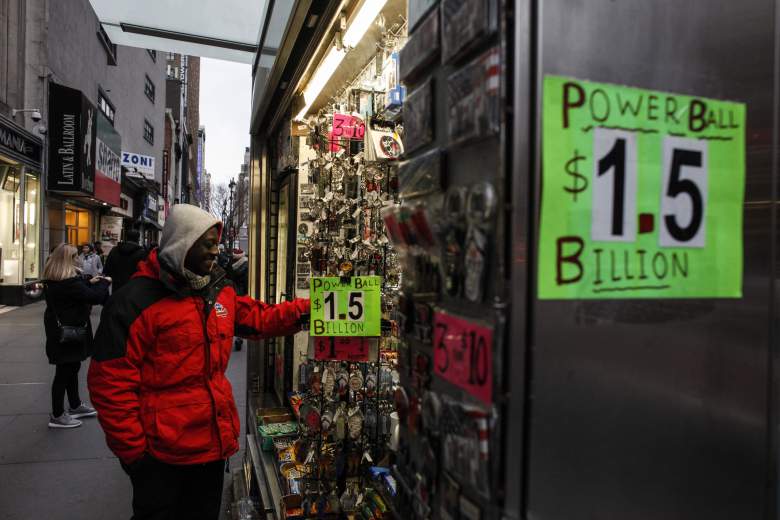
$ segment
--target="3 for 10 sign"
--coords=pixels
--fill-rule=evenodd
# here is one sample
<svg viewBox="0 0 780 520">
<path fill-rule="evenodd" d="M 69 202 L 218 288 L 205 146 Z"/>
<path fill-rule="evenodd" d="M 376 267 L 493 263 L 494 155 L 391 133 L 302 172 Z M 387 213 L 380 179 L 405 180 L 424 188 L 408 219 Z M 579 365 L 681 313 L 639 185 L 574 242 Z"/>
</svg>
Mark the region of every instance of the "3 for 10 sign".
<svg viewBox="0 0 780 520">
<path fill-rule="evenodd" d="M 443 312 L 436 312 L 434 318 L 434 373 L 487 404 L 492 404 L 493 370 L 493 329 Z"/>
</svg>

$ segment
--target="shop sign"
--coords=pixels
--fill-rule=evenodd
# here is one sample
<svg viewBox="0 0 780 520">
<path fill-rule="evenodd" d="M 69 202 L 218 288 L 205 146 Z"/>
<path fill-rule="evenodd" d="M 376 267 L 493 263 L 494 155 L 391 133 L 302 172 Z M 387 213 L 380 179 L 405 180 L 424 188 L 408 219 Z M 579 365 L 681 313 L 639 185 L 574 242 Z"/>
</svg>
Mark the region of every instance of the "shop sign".
<svg viewBox="0 0 780 520">
<path fill-rule="evenodd" d="M 100 224 L 100 240 L 105 254 L 109 253 L 111 249 L 117 245 L 121 238 L 121 234 L 123 225 L 123 218 L 116 216 L 109 216 L 105 215 L 101 217 Z"/>
<path fill-rule="evenodd" d="M 743 230 L 743 208 L 745 185 L 745 104 L 552 76 L 544 78 L 542 196 L 538 269 L 538 297 L 544 299 L 701 298 L 738 298 L 742 296 Z"/>
<path fill-rule="evenodd" d="M 461 388 L 473 396 L 488 404 L 492 404 L 493 370 L 493 330 L 468 320 L 456 317 L 443 312 L 436 312 L 434 318 L 434 373 L 453 384 Z"/>
<path fill-rule="evenodd" d="M 94 198 L 108 203 L 114 206 L 118 206 L 120 202 L 121 186 L 121 167 L 120 163 L 121 145 L 121 137 L 114 129 L 110 121 L 100 112 L 97 118 L 95 186 Z"/>
<path fill-rule="evenodd" d="M 96 131 L 96 109 L 80 91 L 57 84 L 50 83 L 48 134 L 49 138 L 48 190 L 58 192 L 71 193 L 77 195 L 92 195 L 94 191 L 96 149 L 95 151 Z"/>
<path fill-rule="evenodd" d="M 155 180 L 155 157 L 124 151 L 121 152 L 121 166 L 126 169 L 126 176 L 134 178 L 144 178 L 153 181 Z"/>
<path fill-rule="evenodd" d="M 42 156 L 42 145 L 40 141 L 27 136 L 25 132 L 9 121 L 0 117 L 0 147 L 3 151 L 3 153 L 17 159 L 40 163 Z"/>
<path fill-rule="evenodd" d="M 382 278 L 378 276 L 354 276 L 352 277 L 315 277 L 311 279 L 311 318 L 310 335 L 315 336 L 379 336 L 381 331 L 381 294 Z"/>
</svg>

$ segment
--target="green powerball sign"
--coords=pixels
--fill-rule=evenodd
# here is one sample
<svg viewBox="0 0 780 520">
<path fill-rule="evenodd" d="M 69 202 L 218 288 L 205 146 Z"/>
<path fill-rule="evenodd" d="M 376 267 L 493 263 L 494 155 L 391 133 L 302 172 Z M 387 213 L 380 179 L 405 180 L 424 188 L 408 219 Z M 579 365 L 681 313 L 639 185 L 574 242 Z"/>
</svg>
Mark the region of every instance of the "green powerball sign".
<svg viewBox="0 0 780 520">
<path fill-rule="evenodd" d="M 310 283 L 311 293 L 310 332 L 311 336 L 381 336 L 381 296 L 382 278 L 378 276 L 355 276 L 350 278 L 328 277 L 313 277 Z"/>
<path fill-rule="evenodd" d="M 738 298 L 742 296 L 743 246 L 743 206 L 745 179 L 745 104 L 551 76 L 545 76 L 543 90 L 543 138 L 542 195 L 538 268 L 538 298 L 543 299 L 697 298 Z"/>
</svg>

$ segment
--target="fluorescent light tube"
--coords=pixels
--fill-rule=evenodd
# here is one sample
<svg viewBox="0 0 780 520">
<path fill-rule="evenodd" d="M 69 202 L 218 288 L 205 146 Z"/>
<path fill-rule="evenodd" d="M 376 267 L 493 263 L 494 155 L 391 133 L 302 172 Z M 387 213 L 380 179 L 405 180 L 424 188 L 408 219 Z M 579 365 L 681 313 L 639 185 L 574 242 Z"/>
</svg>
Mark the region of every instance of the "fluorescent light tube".
<svg viewBox="0 0 780 520">
<path fill-rule="evenodd" d="M 348 52 L 332 46 L 328 53 L 319 65 L 303 92 L 305 106 L 294 119 L 301 120 L 305 117 L 314 101 L 319 95 Z M 387 0 L 364 0 L 358 12 L 346 30 L 343 40 L 344 45 L 350 48 L 358 44 L 386 4 Z"/>
</svg>

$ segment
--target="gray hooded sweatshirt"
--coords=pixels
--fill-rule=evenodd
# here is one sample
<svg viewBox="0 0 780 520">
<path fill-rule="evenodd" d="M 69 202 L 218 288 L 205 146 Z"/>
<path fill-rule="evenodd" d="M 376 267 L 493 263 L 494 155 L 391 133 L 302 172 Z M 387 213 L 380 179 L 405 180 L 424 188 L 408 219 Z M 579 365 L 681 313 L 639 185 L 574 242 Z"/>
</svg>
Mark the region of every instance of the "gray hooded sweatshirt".
<svg viewBox="0 0 780 520">
<path fill-rule="evenodd" d="M 208 284 L 209 276 L 200 277 L 185 269 L 184 264 L 188 252 L 201 236 L 212 227 L 217 226 L 222 230 L 222 223 L 211 214 L 195 206 L 187 204 L 179 204 L 173 206 L 164 226 L 160 243 L 158 255 L 159 260 L 168 270 L 189 280 L 193 288 L 199 289 Z"/>
</svg>

